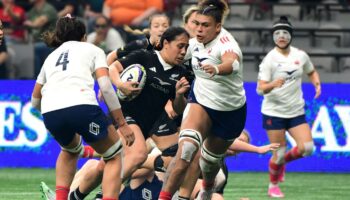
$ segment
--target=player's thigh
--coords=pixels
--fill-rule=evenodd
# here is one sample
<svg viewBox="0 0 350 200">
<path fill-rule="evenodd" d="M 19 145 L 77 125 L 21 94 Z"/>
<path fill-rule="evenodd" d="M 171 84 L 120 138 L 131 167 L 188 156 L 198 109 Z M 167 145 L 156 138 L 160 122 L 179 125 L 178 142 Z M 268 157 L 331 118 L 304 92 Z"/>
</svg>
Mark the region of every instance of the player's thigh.
<svg viewBox="0 0 350 200">
<path fill-rule="evenodd" d="M 293 138 L 299 146 L 299 144 L 302 144 L 307 142 L 311 142 L 313 140 L 312 137 L 311 131 L 309 125 L 307 123 L 303 123 L 303 124 L 298 125 L 289 129 L 288 131 Z"/>
<path fill-rule="evenodd" d="M 133 144 L 131 146 L 127 146 L 124 139 L 122 139 L 124 151 L 125 156 L 132 154 L 138 154 L 147 155 L 147 148 L 146 144 L 145 139 L 142 132 L 140 128 L 137 124 L 129 124 L 129 126 L 132 130 L 134 134 L 135 139 Z"/>
<path fill-rule="evenodd" d="M 267 133 L 270 143 L 279 143 L 281 147 L 282 146 L 286 146 L 286 138 L 285 134 L 286 130 L 285 129 L 282 129 L 278 130 L 267 130 Z"/>
<path fill-rule="evenodd" d="M 220 154 L 224 154 L 228 148 L 233 142 L 234 141 L 231 141 L 225 140 L 221 138 L 214 135 L 209 135 L 205 141 L 204 140 L 204 145 L 206 149 L 210 151 L 212 153 L 220 155 Z"/>
<path fill-rule="evenodd" d="M 179 136 L 178 133 L 174 133 L 174 134 L 163 136 L 158 136 L 154 134 L 151 137 L 155 143 L 157 147 L 158 148 L 162 151 L 167 148 L 176 144 L 177 144 Z"/>
<path fill-rule="evenodd" d="M 119 138 L 117 131 L 113 125 L 109 125 L 107 129 L 107 136 L 95 142 L 88 142 L 88 144 L 94 148 L 96 152 L 102 155 L 103 154 L 112 146 L 118 142 Z"/>
<path fill-rule="evenodd" d="M 183 119 L 181 125 L 181 130 L 186 129 L 192 129 L 197 131 L 202 134 L 202 136 L 207 134 L 210 129 L 212 123 L 210 118 L 205 109 L 200 105 L 196 103 L 190 103 L 188 104 L 187 104 L 186 108 L 183 114 Z"/>
</svg>

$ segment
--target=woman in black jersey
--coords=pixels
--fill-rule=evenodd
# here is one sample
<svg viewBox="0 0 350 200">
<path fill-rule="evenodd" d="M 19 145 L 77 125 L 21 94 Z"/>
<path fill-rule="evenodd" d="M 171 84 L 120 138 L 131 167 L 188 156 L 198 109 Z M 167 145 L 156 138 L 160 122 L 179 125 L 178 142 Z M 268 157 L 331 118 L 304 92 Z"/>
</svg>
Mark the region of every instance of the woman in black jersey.
<svg viewBox="0 0 350 200">
<path fill-rule="evenodd" d="M 125 149 L 125 157 L 127 157 L 124 166 L 124 177 L 128 177 L 139 165 L 143 163 L 147 156 L 145 140 L 143 139 L 148 138 L 153 125 L 162 113 L 168 100 L 172 101 L 174 109 L 176 113 L 182 113 L 186 103 L 184 95 L 189 89 L 189 84 L 185 77 L 188 72 L 181 66 L 188 46 L 189 35 L 183 28 L 177 27 L 171 27 L 164 32 L 160 41 L 160 51 L 153 51 L 141 50 L 130 53 L 129 55 L 117 61 L 110 66 L 111 78 L 113 82 L 124 94 L 128 95 L 137 92 L 141 92 L 134 100 L 121 102 L 123 109 L 126 113 L 125 115 L 132 128 L 136 131 L 135 136 L 135 145 L 130 148 Z M 136 82 L 128 82 L 122 83 L 119 78 L 119 74 L 118 69 L 123 68 L 136 63 L 140 64 L 146 68 L 147 78 L 144 88 L 140 91 L 140 89 L 134 87 Z"/>
<path fill-rule="evenodd" d="M 189 39 L 189 34 L 183 28 L 177 27 L 172 27 L 163 33 L 160 42 L 160 51 L 137 50 L 131 53 L 127 56 L 114 62 L 110 67 L 111 78 L 114 84 L 126 95 L 136 92 L 141 92 L 138 96 L 130 101 L 121 102 L 125 117 L 129 124 L 131 129 L 135 131 L 135 143 L 130 147 L 124 148 L 123 179 L 125 180 L 146 160 L 147 156 L 145 138 L 149 138 L 149 133 L 154 123 L 161 115 L 168 100 L 172 101 L 174 110 L 178 113 L 182 113 L 186 103 L 184 95 L 189 89 L 189 84 L 185 77 L 188 73 L 181 65 L 187 50 Z M 121 83 L 119 76 L 119 69 L 123 69 L 134 63 L 137 63 L 145 67 L 147 78 L 144 88 L 140 91 L 133 87 L 136 83 L 130 82 Z M 97 169 L 89 171 L 84 177 L 78 189 L 80 193 L 87 195 L 95 187 L 99 184 L 103 169 L 103 162 Z"/>
<path fill-rule="evenodd" d="M 149 19 L 149 28 L 141 31 L 139 30 L 131 30 L 130 27 L 125 26 L 128 30 L 134 34 L 142 35 L 146 35 L 144 39 L 135 40 L 125 45 L 125 46 L 115 50 L 109 53 L 107 57 L 107 62 L 109 65 L 113 63 L 116 59 L 121 58 L 136 50 L 142 49 L 153 50 L 159 41 L 161 37 L 161 36 L 170 25 L 170 19 L 164 14 L 154 14 L 156 15 L 152 15 Z"/>
</svg>

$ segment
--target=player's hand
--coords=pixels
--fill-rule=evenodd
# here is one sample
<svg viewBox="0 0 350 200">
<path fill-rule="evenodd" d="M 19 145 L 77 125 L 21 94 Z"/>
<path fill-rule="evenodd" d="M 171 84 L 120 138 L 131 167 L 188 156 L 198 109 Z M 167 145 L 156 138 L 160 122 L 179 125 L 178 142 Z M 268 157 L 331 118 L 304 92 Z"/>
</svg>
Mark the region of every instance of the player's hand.
<svg viewBox="0 0 350 200">
<path fill-rule="evenodd" d="M 261 146 L 258 148 L 258 152 L 256 153 L 263 154 L 264 154 L 270 151 L 276 151 L 280 146 L 280 144 L 278 143 L 271 143 L 271 144 L 263 146 Z"/>
<path fill-rule="evenodd" d="M 210 75 L 210 77 L 212 77 L 218 74 L 219 73 L 213 65 L 207 64 L 202 65 L 200 62 L 199 64 L 204 71 Z"/>
<path fill-rule="evenodd" d="M 176 87 L 176 94 L 178 94 L 182 95 L 186 93 L 189 89 L 190 87 L 189 83 L 185 77 L 182 77 L 178 82 L 177 80 Z"/>
<path fill-rule="evenodd" d="M 137 82 L 131 81 L 127 81 L 120 85 L 118 89 L 120 89 L 123 94 L 127 96 L 135 95 L 136 94 L 140 93 L 142 89 L 140 88 L 138 88 L 139 83 Z"/>
<path fill-rule="evenodd" d="M 125 123 L 118 127 L 118 129 L 119 131 L 124 138 L 125 142 L 127 146 L 131 146 L 134 142 L 135 138 L 134 134 L 132 130 L 127 123 Z"/>
<path fill-rule="evenodd" d="M 172 102 L 168 103 L 167 103 L 165 107 L 165 110 L 169 118 L 172 119 L 176 118 L 178 115 L 174 110 L 172 104 Z"/>
<path fill-rule="evenodd" d="M 319 83 L 316 87 L 315 85 L 315 93 L 316 91 L 314 98 L 317 99 L 321 94 L 321 86 Z"/>
<path fill-rule="evenodd" d="M 285 82 L 286 81 L 282 78 L 278 78 L 273 81 L 271 83 L 273 87 L 274 88 L 278 88 L 282 87 L 282 86 Z"/>
</svg>

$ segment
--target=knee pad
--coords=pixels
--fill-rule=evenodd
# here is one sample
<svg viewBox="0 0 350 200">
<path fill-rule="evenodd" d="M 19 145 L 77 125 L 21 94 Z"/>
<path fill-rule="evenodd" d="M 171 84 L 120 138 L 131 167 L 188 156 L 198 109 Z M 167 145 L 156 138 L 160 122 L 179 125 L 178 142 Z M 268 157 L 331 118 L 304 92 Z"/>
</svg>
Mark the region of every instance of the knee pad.
<svg viewBox="0 0 350 200">
<path fill-rule="evenodd" d="M 82 143 L 82 138 L 80 137 L 79 136 L 80 140 L 77 146 L 72 148 L 66 148 L 61 146 L 61 149 L 68 152 L 75 154 L 79 154 L 83 152 L 84 151 L 84 147 Z"/>
<path fill-rule="evenodd" d="M 201 147 L 202 142 L 202 138 L 201 134 L 197 131 L 192 129 L 184 129 L 180 131 L 179 140 L 179 144 L 181 140 L 187 138 L 185 139 L 189 139 L 197 143 L 199 147 L 200 145 Z"/>
<path fill-rule="evenodd" d="M 161 155 L 159 155 L 159 157 L 158 155 L 154 161 L 154 170 L 160 172 L 166 172 L 166 170 L 164 166 L 164 162 Z"/>
<path fill-rule="evenodd" d="M 309 156 L 313 153 L 314 149 L 314 143 L 315 142 L 312 141 L 304 143 L 304 148 L 305 150 L 303 154 L 303 157 Z"/>
<path fill-rule="evenodd" d="M 120 138 L 115 144 L 110 147 L 107 151 L 102 154 L 103 160 L 106 161 L 110 160 L 111 159 L 121 152 L 123 148 Z"/>
<path fill-rule="evenodd" d="M 204 145 L 203 146 L 201 149 L 201 157 L 199 161 L 199 163 L 200 167 L 203 172 L 208 172 L 212 171 L 212 170 L 220 167 L 221 160 L 222 160 L 225 154 L 216 154 L 211 152 L 207 149 L 206 149 Z"/>
<path fill-rule="evenodd" d="M 185 162 L 190 162 L 197 151 L 198 147 L 194 144 L 190 142 L 186 141 L 185 140 L 182 147 L 181 158 L 181 159 L 187 161 Z"/>
<path fill-rule="evenodd" d="M 287 147 L 284 146 L 280 147 L 280 148 L 276 150 L 277 158 L 275 162 L 275 164 L 279 165 L 285 163 L 285 159 L 284 158 L 286 152 L 286 148 Z"/>
</svg>

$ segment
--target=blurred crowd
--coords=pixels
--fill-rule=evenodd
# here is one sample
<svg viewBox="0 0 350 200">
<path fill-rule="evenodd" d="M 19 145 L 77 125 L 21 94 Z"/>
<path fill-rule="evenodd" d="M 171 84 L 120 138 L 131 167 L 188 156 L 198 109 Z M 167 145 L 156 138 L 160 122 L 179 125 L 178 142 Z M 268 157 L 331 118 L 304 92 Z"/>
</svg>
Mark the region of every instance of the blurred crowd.
<svg viewBox="0 0 350 200">
<path fill-rule="evenodd" d="M 142 30 L 148 27 L 148 18 L 155 13 L 164 12 L 172 19 L 174 17 L 175 11 L 185 0 L 139 0 L 135 1 L 125 0 L 1 0 L 0 11 L 0 19 L 2 23 L 5 38 L 0 47 L 0 79 L 22 79 L 35 78 L 39 72 L 42 65 L 45 59 L 52 49 L 48 48 L 41 38 L 42 34 L 54 25 L 58 17 L 62 17 L 69 13 L 73 16 L 81 18 L 86 22 L 88 35 L 87 40 L 92 43 L 100 47 L 107 53 L 118 48 L 131 41 L 143 36 L 132 34 L 126 30 L 137 29 Z M 17 49 L 21 49 L 21 45 L 30 44 L 33 51 L 33 65 L 34 71 L 32 77 L 21 77 L 20 70 L 13 65 L 24 52 L 16 52 Z M 261 10 L 268 9 L 270 4 L 279 0 L 244 0 L 240 2 L 253 3 L 261 3 Z M 338 2 L 348 6 L 348 0 L 341 0 Z M 125 29 L 125 25 L 131 27 L 131 29 Z"/>
</svg>

